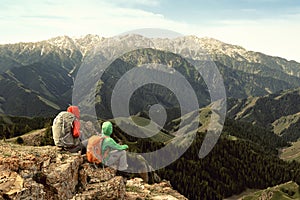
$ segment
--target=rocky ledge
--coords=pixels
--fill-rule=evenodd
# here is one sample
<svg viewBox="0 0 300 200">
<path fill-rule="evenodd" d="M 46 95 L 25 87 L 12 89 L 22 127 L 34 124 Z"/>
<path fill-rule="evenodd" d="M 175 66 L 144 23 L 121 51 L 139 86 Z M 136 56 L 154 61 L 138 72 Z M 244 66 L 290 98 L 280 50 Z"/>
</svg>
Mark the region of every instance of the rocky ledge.
<svg viewBox="0 0 300 200">
<path fill-rule="evenodd" d="M 0 141 L 0 200 L 5 199 L 22 199 L 26 200 L 33 199 L 63 199 L 61 200 L 70 199 L 76 200 L 93 199 L 123 199 L 127 200 L 140 199 L 187 199 L 171 188 L 170 182 L 165 181 L 151 185 L 144 183 L 141 178 L 136 178 L 125 181 L 122 176 L 116 176 L 116 170 L 107 167 L 105 168 L 100 167 L 96 168 L 85 161 L 84 155 L 74 154 L 59 151 L 56 147 L 50 146 L 41 147 L 23 146 Z"/>
</svg>

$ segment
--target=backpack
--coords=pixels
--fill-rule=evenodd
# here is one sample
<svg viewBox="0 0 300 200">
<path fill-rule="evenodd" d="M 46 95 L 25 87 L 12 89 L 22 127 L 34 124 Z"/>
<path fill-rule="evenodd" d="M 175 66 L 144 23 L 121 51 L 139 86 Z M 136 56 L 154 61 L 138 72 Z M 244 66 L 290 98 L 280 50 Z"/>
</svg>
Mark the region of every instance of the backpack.
<svg viewBox="0 0 300 200">
<path fill-rule="evenodd" d="M 102 163 L 103 159 L 104 159 L 108 156 L 109 150 L 108 148 L 102 155 L 102 144 L 105 138 L 109 138 L 106 136 L 92 135 L 88 140 L 87 148 L 87 152 L 86 153 L 88 162 L 98 164 Z"/>
<path fill-rule="evenodd" d="M 73 130 L 73 123 L 76 118 L 74 114 L 70 113 L 71 112 L 61 111 L 56 117 L 53 122 L 52 130 L 53 134 L 53 139 L 56 146 L 60 147 L 69 148 L 73 148 L 79 145 L 80 143 L 79 138 L 77 138 L 73 137 L 72 128 Z"/>
</svg>

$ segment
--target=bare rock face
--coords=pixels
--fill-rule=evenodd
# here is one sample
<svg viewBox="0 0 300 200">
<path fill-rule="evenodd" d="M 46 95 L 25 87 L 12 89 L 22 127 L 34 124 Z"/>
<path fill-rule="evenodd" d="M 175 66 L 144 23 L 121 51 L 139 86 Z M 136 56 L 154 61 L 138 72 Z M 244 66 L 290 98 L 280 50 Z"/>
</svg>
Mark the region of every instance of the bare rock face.
<svg viewBox="0 0 300 200">
<path fill-rule="evenodd" d="M 50 200 L 62 200 L 71 199 L 75 200 L 98 199 L 123 199 L 127 200 L 134 199 L 186 199 L 177 192 L 173 190 L 168 182 L 162 182 L 158 184 L 150 185 L 146 184 L 139 178 L 128 180 L 126 185 L 123 176 L 116 176 L 116 170 L 106 167 L 96 167 L 86 162 L 85 156 L 76 153 L 60 152 L 57 147 L 49 146 L 41 147 L 23 146 L 1 142 L 0 140 L 0 200 L 8 199 L 17 200 L 41 200 L 45 199 Z"/>
<path fill-rule="evenodd" d="M 4 194 L 2 198 L 9 199 L 44 199 L 45 196 L 44 187 L 42 184 L 37 183 L 30 178 L 28 179 L 24 179 L 19 175 L 15 172 L 8 170 L 1 170 L 0 175 L 0 192 Z M 1 195 L 0 198 L 1 200 Z"/>
<path fill-rule="evenodd" d="M 78 174 L 79 168 L 83 162 L 81 155 L 75 154 L 63 154 L 57 151 L 57 147 L 29 147 L 6 144 L 1 144 L 1 150 L 5 152 L 4 154 L 0 154 L 0 168 L 2 168 L 1 173 L 0 180 L 5 183 L 0 190 L 1 195 L 9 199 L 24 199 L 28 198 L 33 199 L 69 199 L 73 197 L 76 192 L 76 188 L 78 184 Z"/>
<path fill-rule="evenodd" d="M 79 155 L 75 156 L 71 156 L 69 157 L 67 156 L 64 158 L 59 153 L 55 163 L 51 163 L 47 168 L 42 169 L 41 175 L 42 179 L 38 180 L 50 187 L 51 193 L 54 192 L 53 199 L 67 199 L 72 198 L 76 191 L 76 187 L 78 184 L 78 171 L 80 166 L 83 162 L 83 158 Z M 60 160 L 62 159 L 66 159 L 64 160 Z M 45 177 L 44 179 L 42 178 Z"/>
<path fill-rule="evenodd" d="M 124 199 L 125 195 L 125 186 L 124 182 L 123 177 L 119 176 L 117 176 L 105 182 L 100 182 L 88 184 L 85 189 L 85 190 L 73 197 L 73 200 L 84 200 L 89 199 L 93 200 L 102 199 L 109 199 L 107 200 L 114 199 Z"/>
<path fill-rule="evenodd" d="M 125 186 L 124 181 L 122 176 L 116 176 L 116 170 L 109 168 L 97 168 L 93 167 L 88 163 L 86 163 L 81 166 L 79 173 L 80 184 L 81 183 L 79 190 L 80 194 L 78 194 L 73 198 L 74 200 L 95 199 L 124 199 L 125 193 Z"/>
</svg>

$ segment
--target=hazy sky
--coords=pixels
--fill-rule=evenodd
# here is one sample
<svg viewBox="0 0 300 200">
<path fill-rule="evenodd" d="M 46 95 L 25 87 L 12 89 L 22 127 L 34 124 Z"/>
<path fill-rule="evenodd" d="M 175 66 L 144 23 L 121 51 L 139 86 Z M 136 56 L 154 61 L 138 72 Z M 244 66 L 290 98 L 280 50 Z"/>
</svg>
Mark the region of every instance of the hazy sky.
<svg viewBox="0 0 300 200">
<path fill-rule="evenodd" d="M 89 33 L 107 37 L 116 35 L 133 29 L 146 28 L 163 28 L 178 32 L 187 35 L 195 35 L 199 37 L 212 37 L 228 43 L 235 44 L 242 46 L 249 50 L 259 51 L 270 55 L 282 57 L 300 62 L 300 36 L 300 0 L 294 0 L 193 0 L 189 1 L 163 0 L 89 0 L 82 1 L 70 0 L 33 0 L 29 1 L 17 0 L 0 0 L 1 4 L 0 11 L 0 33 L 1 31 L 0 43 L 13 43 L 23 41 L 37 41 L 61 35 L 76 36 L 81 36 Z"/>
</svg>

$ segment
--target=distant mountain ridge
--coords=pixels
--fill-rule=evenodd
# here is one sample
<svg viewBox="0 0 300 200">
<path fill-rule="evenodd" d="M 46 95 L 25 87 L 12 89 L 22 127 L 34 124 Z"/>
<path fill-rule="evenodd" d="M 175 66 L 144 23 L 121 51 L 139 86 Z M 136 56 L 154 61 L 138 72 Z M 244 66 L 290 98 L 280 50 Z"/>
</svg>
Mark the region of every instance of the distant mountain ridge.
<svg viewBox="0 0 300 200">
<path fill-rule="evenodd" d="M 126 48 L 126 43 L 149 44 L 154 49 L 165 49 L 169 51 L 180 55 L 184 58 L 196 62 L 205 60 L 209 57 L 215 62 L 220 71 L 223 76 L 228 97 L 239 98 L 246 98 L 250 96 L 261 96 L 283 90 L 300 87 L 300 64 L 294 61 L 288 61 L 282 58 L 268 56 L 264 54 L 248 51 L 241 47 L 224 43 L 220 41 L 210 38 L 198 38 L 194 36 L 188 36 L 172 39 L 148 38 L 138 35 L 128 35 L 110 38 L 106 38 L 95 35 L 87 35 L 80 38 L 73 38 L 66 36 L 62 36 L 39 42 L 33 43 L 26 43 L 8 44 L 0 45 L 0 113 L 13 115 L 32 116 L 40 115 L 45 116 L 53 115 L 59 111 L 65 109 L 67 105 L 71 103 L 71 97 L 75 76 L 82 63 L 90 53 L 101 50 L 101 46 L 109 43 L 113 44 L 122 41 L 125 45 L 118 48 Z M 113 54 L 113 50 L 104 53 L 105 57 Z M 204 50 L 207 54 L 203 55 Z"/>
<path fill-rule="evenodd" d="M 300 88 L 295 88 L 297 89 L 293 89 L 280 92 L 274 94 L 270 94 L 262 97 L 250 97 L 246 99 L 240 100 L 235 100 L 231 101 L 229 106 L 230 108 L 228 111 L 227 116 L 236 120 L 240 120 L 247 121 L 260 126 L 265 127 L 273 131 L 277 134 L 282 136 L 288 141 L 294 141 L 300 138 L 300 104 L 299 106 L 300 98 Z"/>
</svg>

